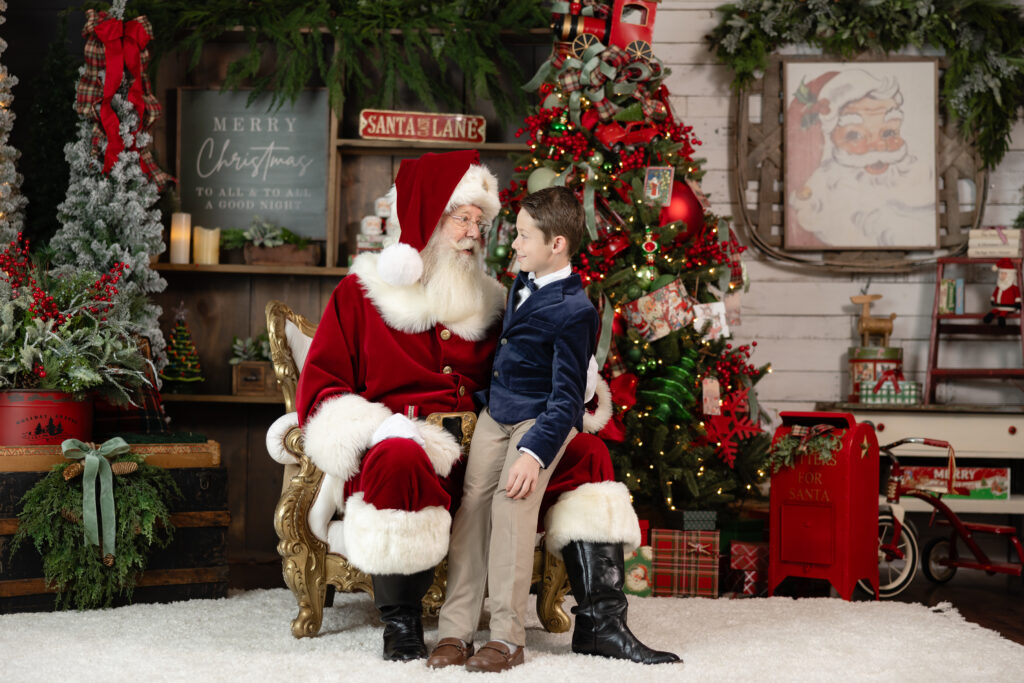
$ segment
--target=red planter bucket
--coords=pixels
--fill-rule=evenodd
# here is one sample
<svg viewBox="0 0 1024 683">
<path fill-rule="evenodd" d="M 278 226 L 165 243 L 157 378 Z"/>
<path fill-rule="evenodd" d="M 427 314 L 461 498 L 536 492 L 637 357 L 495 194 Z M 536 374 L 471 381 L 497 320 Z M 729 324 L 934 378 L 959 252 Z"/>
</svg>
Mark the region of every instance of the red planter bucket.
<svg viewBox="0 0 1024 683">
<path fill-rule="evenodd" d="M 74 401 L 71 395 L 62 392 L 31 390 L 0 391 L 0 445 L 9 446 L 44 445 L 59 444 L 69 437 L 89 442 L 92 437 L 92 401 Z"/>
</svg>

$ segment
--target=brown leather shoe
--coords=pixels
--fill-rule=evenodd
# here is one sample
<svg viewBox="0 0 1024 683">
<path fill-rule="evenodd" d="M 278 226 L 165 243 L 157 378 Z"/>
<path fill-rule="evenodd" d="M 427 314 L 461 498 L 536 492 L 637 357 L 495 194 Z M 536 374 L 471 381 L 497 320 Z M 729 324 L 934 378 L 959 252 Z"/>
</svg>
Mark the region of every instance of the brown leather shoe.
<svg viewBox="0 0 1024 683">
<path fill-rule="evenodd" d="M 466 645 L 460 638 L 442 638 L 432 652 L 426 663 L 428 667 L 437 669 L 452 666 L 461 666 L 467 663 L 467 658 L 474 654 L 473 644 Z"/>
<path fill-rule="evenodd" d="M 480 648 L 478 652 L 466 660 L 465 668 L 469 671 L 488 672 L 499 672 L 507 670 L 524 663 L 524 647 L 518 647 L 513 654 L 504 643 L 497 641 L 490 641 Z"/>
</svg>

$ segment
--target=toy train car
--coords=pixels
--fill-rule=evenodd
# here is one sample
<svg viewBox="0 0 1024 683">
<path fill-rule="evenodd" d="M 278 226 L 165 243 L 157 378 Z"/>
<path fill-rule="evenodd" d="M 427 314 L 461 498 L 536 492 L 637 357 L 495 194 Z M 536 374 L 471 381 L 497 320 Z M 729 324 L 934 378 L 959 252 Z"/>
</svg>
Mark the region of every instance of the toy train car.
<svg viewBox="0 0 1024 683">
<path fill-rule="evenodd" d="M 657 5 L 661 0 L 615 0 L 612 9 L 605 17 L 581 16 L 581 3 L 571 2 L 568 14 L 554 14 L 552 27 L 558 40 L 569 45 L 568 50 L 574 57 L 581 57 L 590 45 L 607 40 L 607 44 L 618 46 L 634 57 L 652 58 L 651 44 Z"/>
</svg>

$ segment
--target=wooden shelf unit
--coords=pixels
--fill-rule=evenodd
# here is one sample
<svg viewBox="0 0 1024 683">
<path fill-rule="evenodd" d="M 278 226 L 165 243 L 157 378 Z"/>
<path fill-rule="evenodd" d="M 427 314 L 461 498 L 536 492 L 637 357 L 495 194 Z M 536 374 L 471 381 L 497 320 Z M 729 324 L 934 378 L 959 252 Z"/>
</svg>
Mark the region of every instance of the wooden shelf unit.
<svg viewBox="0 0 1024 683">
<path fill-rule="evenodd" d="M 348 273 L 348 269 L 341 267 L 270 265 L 222 264 L 211 265 L 191 264 L 174 264 L 161 262 L 154 265 L 154 270 L 171 273 L 217 274 L 252 275 L 316 276 L 342 277 Z"/>
<path fill-rule="evenodd" d="M 1007 322 L 1012 321 L 1016 324 L 998 325 L 994 321 L 990 324 L 974 322 L 956 323 L 957 320 L 974 321 L 984 319 L 985 313 L 939 314 L 940 290 L 946 266 L 960 266 L 996 264 L 1001 258 L 940 257 L 936 263 L 936 276 L 928 359 L 923 397 L 924 404 L 934 404 L 938 382 L 951 379 L 982 378 L 1001 379 L 1024 378 L 1024 316 L 1019 314 L 1007 316 Z M 1018 336 L 1021 342 L 1022 354 L 1022 366 L 1015 368 L 942 368 L 938 366 L 939 346 L 944 337 L 951 342 L 957 335 L 986 336 Z M 1022 258 L 1009 258 L 1016 268 L 1018 284 L 1022 282 Z"/>
<path fill-rule="evenodd" d="M 179 403 L 238 403 L 261 404 L 284 404 L 283 396 L 274 397 L 249 395 L 215 394 L 196 394 L 164 393 L 160 395 L 164 402 Z"/>
</svg>

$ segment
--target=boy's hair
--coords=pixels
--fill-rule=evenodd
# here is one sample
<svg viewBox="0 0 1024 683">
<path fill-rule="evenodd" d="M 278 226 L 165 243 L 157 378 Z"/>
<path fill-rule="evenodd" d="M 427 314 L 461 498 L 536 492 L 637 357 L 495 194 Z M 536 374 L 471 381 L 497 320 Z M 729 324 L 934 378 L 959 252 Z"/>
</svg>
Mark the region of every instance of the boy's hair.
<svg viewBox="0 0 1024 683">
<path fill-rule="evenodd" d="M 521 208 L 527 211 L 543 234 L 546 243 L 550 243 L 555 236 L 563 236 L 567 243 L 567 253 L 570 257 L 576 253 L 583 239 L 585 228 L 585 219 L 582 206 L 572 191 L 563 186 L 552 186 L 530 194 L 521 201 Z"/>
</svg>

